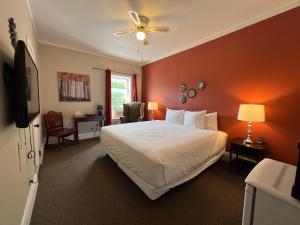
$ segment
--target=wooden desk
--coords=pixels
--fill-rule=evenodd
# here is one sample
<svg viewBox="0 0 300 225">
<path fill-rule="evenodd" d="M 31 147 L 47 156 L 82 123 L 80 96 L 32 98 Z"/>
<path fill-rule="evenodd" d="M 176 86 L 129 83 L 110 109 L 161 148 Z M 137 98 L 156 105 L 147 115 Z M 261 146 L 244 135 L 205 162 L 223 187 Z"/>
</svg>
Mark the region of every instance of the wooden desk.
<svg viewBox="0 0 300 225">
<path fill-rule="evenodd" d="M 79 117 L 73 116 L 74 124 L 74 125 L 76 129 L 76 137 L 77 141 L 79 141 L 78 130 L 78 123 L 83 122 L 97 121 L 98 123 L 99 131 L 100 133 L 100 127 L 105 126 L 105 116 L 101 115 L 86 114 L 85 116 L 81 116 Z"/>
</svg>

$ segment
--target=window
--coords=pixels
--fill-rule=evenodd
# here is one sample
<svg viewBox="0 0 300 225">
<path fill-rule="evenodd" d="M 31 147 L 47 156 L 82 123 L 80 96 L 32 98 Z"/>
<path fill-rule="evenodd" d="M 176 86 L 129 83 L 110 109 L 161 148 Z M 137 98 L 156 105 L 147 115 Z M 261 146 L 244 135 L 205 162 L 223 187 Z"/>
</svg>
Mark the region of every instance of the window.
<svg viewBox="0 0 300 225">
<path fill-rule="evenodd" d="M 131 77 L 128 76 L 112 75 L 111 80 L 111 93 L 112 115 L 112 119 L 119 119 L 123 114 L 123 104 L 131 101 Z"/>
</svg>

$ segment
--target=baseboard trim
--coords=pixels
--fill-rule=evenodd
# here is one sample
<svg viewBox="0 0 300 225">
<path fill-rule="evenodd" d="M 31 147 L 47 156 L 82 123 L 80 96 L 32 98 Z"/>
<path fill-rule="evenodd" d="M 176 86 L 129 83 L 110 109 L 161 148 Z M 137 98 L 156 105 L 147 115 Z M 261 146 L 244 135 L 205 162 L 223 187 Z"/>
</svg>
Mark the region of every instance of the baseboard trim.
<svg viewBox="0 0 300 225">
<path fill-rule="evenodd" d="M 78 137 L 80 141 L 81 140 L 93 138 L 101 136 L 100 135 L 99 131 L 95 132 L 91 132 L 83 133 L 79 133 Z M 72 136 L 67 137 L 66 139 L 70 140 L 74 140 L 74 137 Z"/>
<path fill-rule="evenodd" d="M 36 183 L 31 183 L 30 186 L 29 194 L 27 200 L 26 205 L 24 211 L 22 220 L 21 225 L 30 225 L 31 218 L 34 205 L 37 191 L 38 185 L 38 181 L 37 177 L 38 177 L 36 173 L 33 178 L 33 181 Z"/>
<path fill-rule="evenodd" d="M 100 135 L 99 131 L 95 132 L 92 132 L 79 134 L 79 140 L 93 138 L 101 136 Z"/>
<path fill-rule="evenodd" d="M 83 133 L 79 133 L 78 137 L 80 141 L 81 140 L 93 138 L 99 137 L 100 135 L 99 131 L 95 132 L 91 132 Z M 57 138 L 50 137 L 49 140 L 49 144 L 57 144 Z M 68 136 L 70 137 L 66 137 L 65 139 L 74 141 L 74 137 L 72 136 Z M 46 138 L 44 141 L 44 146 L 42 147 L 45 147 L 46 143 Z"/>
</svg>

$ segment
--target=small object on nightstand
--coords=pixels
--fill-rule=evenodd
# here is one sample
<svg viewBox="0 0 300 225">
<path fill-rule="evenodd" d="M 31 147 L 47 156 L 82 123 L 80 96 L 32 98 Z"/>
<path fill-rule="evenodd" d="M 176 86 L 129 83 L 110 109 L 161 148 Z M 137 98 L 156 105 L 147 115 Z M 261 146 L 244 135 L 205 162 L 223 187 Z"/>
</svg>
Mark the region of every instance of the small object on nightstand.
<svg viewBox="0 0 300 225">
<path fill-rule="evenodd" d="M 237 160 L 240 154 L 249 158 L 255 159 L 256 163 L 257 163 L 263 159 L 265 151 L 267 147 L 265 144 L 253 143 L 245 143 L 243 139 L 244 138 L 235 138 L 230 141 L 230 156 L 229 167 L 229 171 L 231 171 L 232 159 L 232 154 L 234 153 L 236 154 L 236 158 Z"/>
<path fill-rule="evenodd" d="M 260 138 L 259 136 L 256 142 L 259 144 L 264 144 L 265 142 L 264 137 L 260 136 Z"/>
</svg>

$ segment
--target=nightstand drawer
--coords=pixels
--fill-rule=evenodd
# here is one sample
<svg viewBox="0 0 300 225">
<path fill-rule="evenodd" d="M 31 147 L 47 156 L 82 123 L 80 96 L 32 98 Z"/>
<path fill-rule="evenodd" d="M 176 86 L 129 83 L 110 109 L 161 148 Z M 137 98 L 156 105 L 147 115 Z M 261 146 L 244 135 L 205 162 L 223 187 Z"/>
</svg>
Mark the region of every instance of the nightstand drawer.
<svg viewBox="0 0 300 225">
<path fill-rule="evenodd" d="M 247 147 L 234 144 L 231 144 L 231 150 L 235 152 L 238 152 L 240 154 L 245 154 L 255 156 L 260 153 L 260 151 L 252 148 Z"/>
</svg>

